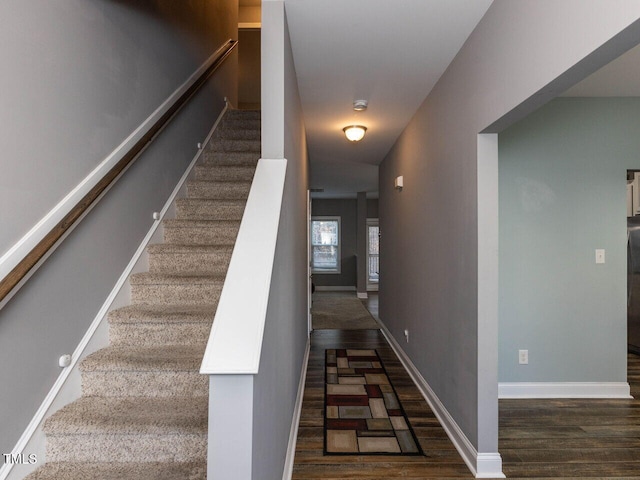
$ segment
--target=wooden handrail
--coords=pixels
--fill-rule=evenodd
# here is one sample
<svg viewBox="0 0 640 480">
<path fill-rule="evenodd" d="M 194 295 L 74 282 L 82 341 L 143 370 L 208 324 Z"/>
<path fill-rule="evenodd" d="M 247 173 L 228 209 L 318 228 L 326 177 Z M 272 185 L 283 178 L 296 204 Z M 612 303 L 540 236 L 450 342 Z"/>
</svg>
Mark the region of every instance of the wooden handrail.
<svg viewBox="0 0 640 480">
<path fill-rule="evenodd" d="M 218 51 L 218 56 L 212 63 L 198 78 L 167 110 L 149 129 L 100 180 L 68 213 L 62 220 L 49 231 L 46 235 L 0 282 L 0 303 L 5 299 L 48 252 L 83 215 L 100 196 L 136 158 L 148 144 L 199 89 L 222 64 L 237 45 L 237 40 L 228 40 Z"/>
</svg>

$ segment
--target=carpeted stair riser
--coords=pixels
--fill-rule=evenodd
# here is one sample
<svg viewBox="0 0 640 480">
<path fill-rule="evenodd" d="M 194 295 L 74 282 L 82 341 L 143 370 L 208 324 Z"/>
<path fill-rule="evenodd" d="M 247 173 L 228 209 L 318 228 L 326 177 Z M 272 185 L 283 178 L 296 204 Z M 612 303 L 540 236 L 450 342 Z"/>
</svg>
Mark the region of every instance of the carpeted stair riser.
<svg viewBox="0 0 640 480">
<path fill-rule="evenodd" d="M 218 131 L 214 136 L 214 140 L 251 140 L 253 141 L 261 139 L 261 130 L 258 128 L 251 129 L 229 125 L 225 124 L 223 129 L 218 130 Z"/>
<path fill-rule="evenodd" d="M 114 397 L 123 396 L 155 397 L 174 396 L 182 397 L 189 396 L 206 396 L 208 392 L 207 378 L 199 373 L 199 367 L 204 351 L 204 337 L 192 337 L 192 345 L 184 346 L 172 346 L 164 345 L 160 348 L 156 346 L 142 347 L 111 346 L 94 353 L 83 360 L 81 364 L 83 394 Z M 201 346 L 192 346 L 196 343 L 201 342 Z"/>
<path fill-rule="evenodd" d="M 125 463 L 113 461 L 97 463 L 77 462 L 58 462 L 48 463 L 34 473 L 28 476 L 28 480 L 59 480 L 63 479 L 84 480 L 184 480 L 206 480 L 206 465 L 203 461 L 187 463 L 167 462 Z"/>
<path fill-rule="evenodd" d="M 195 167 L 195 181 L 239 181 L 248 182 L 252 181 L 255 171 L 255 166 L 221 166 L 204 164 Z"/>
<path fill-rule="evenodd" d="M 192 198 L 227 199 L 247 199 L 251 185 L 251 182 L 224 182 L 200 181 L 198 182 L 190 182 L 187 186 L 188 196 Z"/>
<path fill-rule="evenodd" d="M 221 152 L 205 151 L 203 155 L 203 165 L 208 166 L 250 166 L 255 167 L 260 156 L 254 152 L 239 152 L 229 153 Z"/>
<path fill-rule="evenodd" d="M 187 245 L 234 245 L 240 224 L 239 220 L 198 221 L 192 220 L 165 220 L 163 225 L 164 227 L 164 243 Z"/>
<path fill-rule="evenodd" d="M 161 305 L 210 305 L 219 301 L 224 278 L 219 276 L 183 276 L 159 275 L 143 273 L 132 275 L 130 280 L 132 304 Z"/>
<path fill-rule="evenodd" d="M 186 199 L 179 199 L 176 203 L 176 210 L 177 218 L 183 220 L 235 220 L 239 222 L 242 218 L 246 202 L 238 200 L 220 200 L 198 199 Z"/>
<path fill-rule="evenodd" d="M 261 113 L 257 111 L 253 112 L 242 112 L 241 114 L 238 112 L 228 112 L 225 116 L 222 123 L 222 129 L 241 126 L 243 128 L 255 128 L 249 126 L 249 122 L 257 122 L 258 128 L 260 128 Z"/>
<path fill-rule="evenodd" d="M 148 247 L 149 259 L 149 271 L 153 273 L 205 275 L 226 273 L 233 249 L 232 246 L 185 245 L 159 244 Z"/>
<path fill-rule="evenodd" d="M 65 407 L 46 420 L 43 429 L 47 436 L 47 461 L 83 461 L 87 462 L 126 461 L 175 461 L 179 462 L 200 461 L 206 457 L 206 442 L 208 401 L 206 397 L 167 397 L 163 398 L 143 397 L 131 397 L 125 398 L 84 396 Z"/>
<path fill-rule="evenodd" d="M 223 138 L 212 144 L 211 150 L 219 152 L 255 152 L 259 155 L 261 151 L 261 142 L 259 139 L 249 140 L 235 140 Z"/>
<path fill-rule="evenodd" d="M 197 305 L 208 304 L 218 301 L 222 288 L 220 285 L 205 284 L 191 284 L 187 283 L 182 285 L 168 284 L 138 285 L 132 288 L 132 301 L 138 303 L 145 303 L 159 305 L 170 305 L 174 304 Z"/>
<path fill-rule="evenodd" d="M 142 458 L 150 462 L 189 462 L 200 461 L 206 457 L 207 447 L 207 437 L 206 433 L 194 435 L 176 432 L 162 435 L 150 434 L 103 434 L 81 435 L 63 435 L 47 434 L 47 442 L 46 455 L 47 461 L 60 462 L 68 461 L 79 462 L 110 462 L 115 458 L 119 462 L 137 462 Z"/>
<path fill-rule="evenodd" d="M 225 120 L 228 119 L 242 118 L 259 119 L 261 118 L 261 110 L 232 110 L 234 109 L 228 111 L 224 118 Z"/>
<path fill-rule="evenodd" d="M 128 372 L 124 371 L 118 372 L 88 372 L 83 374 L 82 381 L 82 391 L 84 395 L 112 397 L 142 396 L 157 397 L 180 396 L 208 396 L 208 379 L 196 370 L 191 372 Z"/>
<path fill-rule="evenodd" d="M 115 310 L 108 314 L 110 342 L 113 346 L 125 345 L 140 346 L 140 347 L 162 345 L 192 345 L 195 339 L 206 339 L 209 335 L 217 304 L 212 305 L 171 307 L 133 305 Z"/>
<path fill-rule="evenodd" d="M 171 345 L 191 345 L 194 337 L 199 338 L 208 338 L 211 328 L 211 322 L 191 323 L 185 321 L 183 324 L 175 323 L 126 323 L 110 324 L 109 329 L 110 342 L 114 345 L 147 346 L 151 346 L 160 344 Z"/>
<path fill-rule="evenodd" d="M 259 119 L 246 119 L 238 118 L 236 119 L 227 119 L 223 121 L 222 128 L 224 130 L 243 129 L 259 131 L 261 130 L 261 123 Z M 212 148 L 214 144 L 210 144 L 207 148 Z"/>
</svg>

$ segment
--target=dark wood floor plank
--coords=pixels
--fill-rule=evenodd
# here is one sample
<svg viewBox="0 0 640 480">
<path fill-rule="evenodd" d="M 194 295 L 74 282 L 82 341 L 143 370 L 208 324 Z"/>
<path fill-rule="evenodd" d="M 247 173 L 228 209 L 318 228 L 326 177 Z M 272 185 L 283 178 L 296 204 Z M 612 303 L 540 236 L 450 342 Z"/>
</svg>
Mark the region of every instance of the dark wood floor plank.
<svg viewBox="0 0 640 480">
<path fill-rule="evenodd" d="M 313 331 L 311 352 L 303 404 L 293 476 L 294 480 L 311 479 L 334 480 L 343 479 L 376 480 L 398 478 L 429 480 L 470 480 L 472 476 L 426 402 L 380 332 L 375 330 L 343 331 Z M 622 480 L 640 480 L 640 401 L 633 399 L 536 399 L 532 400 L 500 400 L 499 450 L 503 458 L 503 471 L 510 480 L 575 480 L 579 479 Z M 373 348 L 377 349 L 410 422 L 425 453 L 424 457 L 365 456 L 327 456 L 323 454 L 324 432 L 324 351 L 328 348 Z M 628 378 L 633 396 L 640 396 L 640 356 L 628 355 Z"/>
</svg>

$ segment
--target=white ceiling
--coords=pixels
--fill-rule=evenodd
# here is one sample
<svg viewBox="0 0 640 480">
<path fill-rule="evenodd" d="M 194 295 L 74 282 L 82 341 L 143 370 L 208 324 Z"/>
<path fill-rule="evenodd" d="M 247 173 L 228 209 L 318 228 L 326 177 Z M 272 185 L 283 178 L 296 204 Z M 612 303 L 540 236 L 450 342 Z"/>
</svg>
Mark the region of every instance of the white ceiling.
<svg viewBox="0 0 640 480">
<path fill-rule="evenodd" d="M 341 196 L 359 191 L 377 191 L 377 167 L 491 4 L 491 0 L 286 0 L 285 5 L 305 122 L 311 167 L 311 187 L 325 189 L 325 196 Z M 354 122 L 369 127 L 364 140 L 356 144 L 348 143 L 341 128 Z M 370 101 L 367 112 L 353 112 L 352 103 L 359 98 Z"/>
<path fill-rule="evenodd" d="M 621 56 L 611 62 L 565 92 L 562 96 L 579 97 L 635 96 L 640 96 L 640 46 L 636 46 Z"/>
</svg>

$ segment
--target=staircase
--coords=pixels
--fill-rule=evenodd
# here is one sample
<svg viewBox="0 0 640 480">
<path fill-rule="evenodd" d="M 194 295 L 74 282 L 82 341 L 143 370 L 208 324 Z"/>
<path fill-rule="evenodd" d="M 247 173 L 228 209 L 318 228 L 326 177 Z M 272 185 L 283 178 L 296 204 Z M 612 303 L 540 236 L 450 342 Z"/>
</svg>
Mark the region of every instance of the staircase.
<svg viewBox="0 0 640 480">
<path fill-rule="evenodd" d="M 148 246 L 149 271 L 131 275 L 131 305 L 109 312 L 110 345 L 81 361 L 82 397 L 58 411 L 46 420 L 44 427 L 47 441 L 47 463 L 28 476 L 28 480 L 94 479 L 99 480 L 193 480 L 206 478 L 208 378 L 198 373 L 260 151 L 260 113 L 256 111 L 228 111 L 200 163 L 195 168 L 195 180 L 187 184 L 187 197 L 176 201 L 176 218 L 164 221 L 164 243 Z"/>
</svg>

